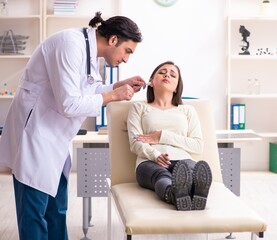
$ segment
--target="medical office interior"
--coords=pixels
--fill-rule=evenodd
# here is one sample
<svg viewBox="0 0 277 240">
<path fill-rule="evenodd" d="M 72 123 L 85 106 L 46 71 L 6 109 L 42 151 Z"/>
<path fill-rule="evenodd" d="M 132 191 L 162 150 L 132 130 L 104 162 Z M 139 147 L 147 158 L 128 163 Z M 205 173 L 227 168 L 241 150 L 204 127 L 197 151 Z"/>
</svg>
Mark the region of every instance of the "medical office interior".
<svg viewBox="0 0 277 240">
<path fill-rule="evenodd" d="M 209 99 L 213 107 L 219 153 L 234 154 L 234 159 L 220 158 L 223 165 L 232 160 L 231 180 L 234 193 L 266 220 L 267 226 L 264 239 L 272 240 L 277 239 L 276 225 L 277 221 L 276 191 L 277 175 L 277 58 L 277 0 L 211 0 L 199 1 L 179 0 L 175 1 L 141 0 L 94 0 L 62 1 L 69 4 L 76 2 L 73 8 L 65 9 L 56 8 L 57 0 L 0 0 L 0 124 L 2 128 L 10 104 L 16 92 L 17 84 L 25 66 L 37 45 L 50 35 L 65 28 L 86 26 L 96 11 L 101 11 L 104 19 L 117 15 L 123 15 L 129 17 L 137 23 L 141 30 L 143 39 L 127 63 L 113 69 L 103 63 L 102 75 L 106 84 L 135 75 L 141 75 L 147 82 L 152 71 L 158 64 L 167 60 L 172 60 L 181 68 L 184 84 L 184 98 Z M 105 107 L 101 119 L 88 118 L 81 127 L 88 131 L 87 135 L 79 135 L 72 141 L 73 169 L 70 180 L 69 191 L 68 223 L 69 239 L 81 239 L 83 235 L 83 199 L 78 195 L 77 176 L 77 148 L 82 148 L 84 140 L 89 144 L 89 133 L 94 139 L 98 129 L 103 130 L 106 126 Z M 10 171 L 0 165 L 0 240 L 18 240 L 12 180 Z M 107 217 L 107 197 L 91 197 L 92 218 L 87 237 L 93 239 L 106 239 Z M 185 236 L 174 235 L 170 236 L 158 235 L 139 237 L 133 239 L 207 239 L 203 234 L 189 234 Z M 122 239 L 123 234 L 116 213 L 113 220 L 113 239 Z M 251 239 L 247 233 L 233 233 L 232 237 L 239 239 Z M 225 239 L 229 233 L 221 234 L 210 234 L 209 239 Z M 146 99 L 146 89 L 136 94 L 133 100 Z M 101 142 L 105 142 L 107 137 L 104 133 L 99 136 Z M 7 45 L 8 41 L 16 43 Z"/>
</svg>

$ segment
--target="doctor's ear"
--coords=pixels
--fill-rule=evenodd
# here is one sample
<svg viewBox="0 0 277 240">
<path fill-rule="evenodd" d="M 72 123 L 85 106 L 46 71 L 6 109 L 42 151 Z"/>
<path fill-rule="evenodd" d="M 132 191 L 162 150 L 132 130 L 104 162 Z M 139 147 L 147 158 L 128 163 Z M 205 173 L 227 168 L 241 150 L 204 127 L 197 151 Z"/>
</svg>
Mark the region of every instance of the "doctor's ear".
<svg viewBox="0 0 277 240">
<path fill-rule="evenodd" d="M 116 45 L 118 42 L 118 37 L 116 35 L 112 35 L 111 37 L 110 35 L 109 42 L 111 45 Z"/>
</svg>

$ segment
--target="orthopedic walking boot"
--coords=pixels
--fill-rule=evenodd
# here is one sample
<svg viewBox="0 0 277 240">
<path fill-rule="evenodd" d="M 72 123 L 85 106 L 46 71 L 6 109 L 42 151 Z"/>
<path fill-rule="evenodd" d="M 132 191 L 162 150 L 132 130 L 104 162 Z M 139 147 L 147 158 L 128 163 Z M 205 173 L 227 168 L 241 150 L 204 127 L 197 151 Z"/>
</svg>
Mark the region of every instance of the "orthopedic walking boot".
<svg viewBox="0 0 277 240">
<path fill-rule="evenodd" d="M 191 210 L 191 198 L 190 194 L 192 185 L 192 174 L 186 162 L 181 160 L 177 162 L 173 169 L 172 176 L 172 192 L 174 196 L 175 202 L 175 206 L 177 210 L 186 211 Z"/>
<path fill-rule="evenodd" d="M 212 173 L 210 168 L 207 162 L 203 161 L 198 161 L 195 166 L 193 172 L 193 179 L 194 191 L 192 201 L 192 205 L 191 209 L 194 210 L 201 210 L 205 209 L 208 195 L 209 191 L 212 181 Z"/>
</svg>

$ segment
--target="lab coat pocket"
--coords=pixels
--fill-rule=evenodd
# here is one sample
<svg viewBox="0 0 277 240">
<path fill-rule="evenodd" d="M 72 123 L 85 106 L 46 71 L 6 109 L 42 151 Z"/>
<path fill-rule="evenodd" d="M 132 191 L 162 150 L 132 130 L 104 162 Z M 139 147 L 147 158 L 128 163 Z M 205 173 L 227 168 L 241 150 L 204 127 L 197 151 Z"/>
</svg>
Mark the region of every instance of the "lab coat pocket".
<svg viewBox="0 0 277 240">
<path fill-rule="evenodd" d="M 31 109 L 29 113 L 25 122 L 25 127 L 24 125 L 25 129 L 27 125 L 31 116 L 33 109 Z"/>
<path fill-rule="evenodd" d="M 39 132 L 42 137 L 54 142 L 58 141 L 60 142 L 64 140 L 69 140 L 71 136 L 71 120 L 63 116 L 57 112 L 51 109 L 47 109 L 41 118 L 39 126 Z"/>
</svg>

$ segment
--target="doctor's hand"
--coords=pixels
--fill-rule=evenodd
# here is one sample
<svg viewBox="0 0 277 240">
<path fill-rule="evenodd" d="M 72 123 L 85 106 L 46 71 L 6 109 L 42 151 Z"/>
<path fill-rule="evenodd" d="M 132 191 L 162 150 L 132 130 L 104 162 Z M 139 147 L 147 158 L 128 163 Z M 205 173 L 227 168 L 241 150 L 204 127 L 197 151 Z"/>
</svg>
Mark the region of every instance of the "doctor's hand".
<svg viewBox="0 0 277 240">
<path fill-rule="evenodd" d="M 122 85 L 127 84 L 132 87 L 135 93 L 140 91 L 142 87 L 144 89 L 146 86 L 146 84 L 144 80 L 139 76 L 133 76 L 135 77 L 128 78 L 128 79 L 117 82 L 114 84 L 114 88 L 118 87 Z"/>
<path fill-rule="evenodd" d="M 103 101 L 103 105 L 105 105 L 109 103 L 109 102 L 116 101 L 127 100 L 131 100 L 134 94 L 134 90 L 133 89 L 130 85 L 126 84 L 123 85 L 118 87 L 111 91 L 107 93 L 102 93 Z"/>
</svg>

